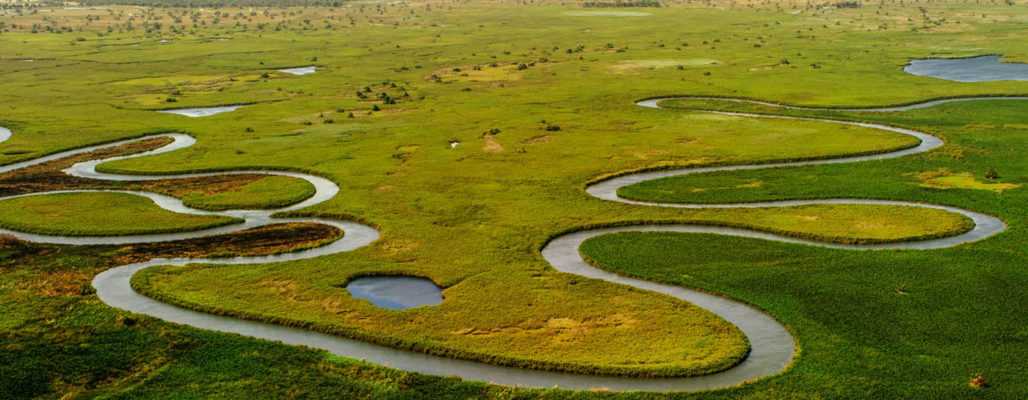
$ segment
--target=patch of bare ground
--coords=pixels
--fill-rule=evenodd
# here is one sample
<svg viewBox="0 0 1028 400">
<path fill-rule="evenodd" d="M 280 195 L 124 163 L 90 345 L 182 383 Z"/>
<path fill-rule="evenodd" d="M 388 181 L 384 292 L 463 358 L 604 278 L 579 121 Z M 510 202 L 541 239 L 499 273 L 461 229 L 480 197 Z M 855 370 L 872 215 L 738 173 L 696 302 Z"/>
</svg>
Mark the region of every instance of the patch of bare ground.
<svg viewBox="0 0 1028 400">
<path fill-rule="evenodd" d="M 495 135 L 491 134 L 487 134 L 483 135 L 483 141 L 482 150 L 487 153 L 499 153 L 504 151 L 504 147 L 497 141 Z"/>
</svg>

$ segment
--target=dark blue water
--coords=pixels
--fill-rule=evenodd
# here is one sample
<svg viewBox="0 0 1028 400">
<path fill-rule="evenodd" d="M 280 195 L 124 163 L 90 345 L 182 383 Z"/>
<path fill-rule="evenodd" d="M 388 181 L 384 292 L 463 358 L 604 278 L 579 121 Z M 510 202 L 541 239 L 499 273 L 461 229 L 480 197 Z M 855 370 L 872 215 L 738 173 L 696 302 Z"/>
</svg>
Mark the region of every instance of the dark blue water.
<svg viewBox="0 0 1028 400">
<path fill-rule="evenodd" d="M 961 82 L 977 82 L 1011 80 L 1028 80 L 1028 64 L 1020 63 L 1002 63 L 998 55 L 989 55 L 977 57 L 954 59 L 930 59 L 912 60 L 903 70 L 911 74 Z"/>
<path fill-rule="evenodd" d="M 353 297 L 370 301 L 377 306 L 392 310 L 399 310 L 428 305 L 439 305 L 442 301 L 442 290 L 430 280 L 424 278 L 397 276 L 371 276 L 354 279 L 345 287 Z"/>
</svg>

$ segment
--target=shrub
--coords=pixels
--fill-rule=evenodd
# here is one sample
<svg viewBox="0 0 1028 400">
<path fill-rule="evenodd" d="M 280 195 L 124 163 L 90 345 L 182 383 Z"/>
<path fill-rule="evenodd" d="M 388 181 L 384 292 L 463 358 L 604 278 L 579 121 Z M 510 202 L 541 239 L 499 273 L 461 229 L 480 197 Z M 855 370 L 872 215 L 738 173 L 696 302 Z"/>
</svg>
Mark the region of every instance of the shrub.
<svg viewBox="0 0 1028 400">
<path fill-rule="evenodd" d="M 969 382 L 969 386 L 976 389 L 982 389 L 988 386 L 988 383 L 985 377 L 980 373 L 978 373 L 971 378 Z"/>
</svg>

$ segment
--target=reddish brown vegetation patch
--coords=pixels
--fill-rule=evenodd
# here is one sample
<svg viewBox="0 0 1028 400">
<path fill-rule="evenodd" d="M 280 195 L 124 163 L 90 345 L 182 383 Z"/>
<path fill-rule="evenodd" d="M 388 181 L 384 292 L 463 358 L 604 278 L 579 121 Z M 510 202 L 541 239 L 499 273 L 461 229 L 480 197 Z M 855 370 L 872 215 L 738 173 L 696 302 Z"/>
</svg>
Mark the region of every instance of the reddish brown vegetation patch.
<svg viewBox="0 0 1028 400">
<path fill-rule="evenodd" d="M 83 270 L 62 270 L 58 271 L 47 271 L 34 276 L 29 280 L 18 282 L 17 289 L 26 290 L 40 296 L 49 297 L 76 296 L 92 294 L 93 290 L 90 284 L 93 276 L 93 274 Z"/>
<path fill-rule="evenodd" d="M 199 192 L 210 195 L 236 190 L 244 186 L 267 176 L 262 174 L 246 174 L 224 175 L 198 178 L 174 179 L 134 182 L 122 182 L 87 179 L 70 176 L 61 171 L 77 163 L 90 160 L 135 154 L 159 148 L 172 142 L 172 138 L 158 137 L 68 157 L 2 174 L 0 174 L 0 197 L 22 194 L 61 190 L 139 190 L 153 192 L 178 197 Z"/>
<path fill-rule="evenodd" d="M 259 256 L 277 254 L 322 246 L 339 238 L 344 234 L 341 230 L 332 226 L 314 223 L 283 223 L 254 228 L 231 234 L 169 242 L 140 244 L 123 246 L 116 251 L 115 261 L 120 264 L 144 261 L 153 258 L 180 258 L 252 256 Z"/>
<path fill-rule="evenodd" d="M 91 160 L 133 154 L 155 149 L 171 143 L 172 139 L 164 137 L 148 139 L 119 146 L 76 155 L 0 174 L 0 196 L 5 196 L 46 191 L 77 189 L 102 189 L 125 188 L 117 183 L 72 177 L 61 171 L 76 163 Z"/>
<path fill-rule="evenodd" d="M 110 256 L 96 259 L 95 263 L 84 268 L 70 268 L 63 266 L 51 271 L 43 271 L 17 284 L 17 289 L 45 297 L 89 295 L 93 293 L 91 282 L 96 273 L 113 266 L 145 261 L 155 258 L 181 258 L 255 256 L 276 254 L 318 247 L 339 239 L 344 233 L 336 227 L 313 223 L 283 223 L 254 228 L 231 234 L 169 242 L 114 246 L 95 246 L 101 250 L 93 255 Z M 74 246 L 60 246 L 28 243 L 6 236 L 0 236 L 0 252 L 7 252 L 4 264 L 22 264 L 30 257 L 51 257 L 55 253 L 65 251 Z"/>
<path fill-rule="evenodd" d="M 983 389 L 987 387 L 988 383 L 985 377 L 981 374 L 977 374 L 972 377 L 969 383 L 969 386 L 976 389 Z"/>
</svg>

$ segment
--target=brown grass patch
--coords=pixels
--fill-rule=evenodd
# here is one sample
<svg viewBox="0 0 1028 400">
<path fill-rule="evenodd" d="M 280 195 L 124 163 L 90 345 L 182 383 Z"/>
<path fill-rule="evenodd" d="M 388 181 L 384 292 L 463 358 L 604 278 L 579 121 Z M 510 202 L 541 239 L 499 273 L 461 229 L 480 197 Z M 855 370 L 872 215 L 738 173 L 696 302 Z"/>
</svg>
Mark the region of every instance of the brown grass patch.
<svg viewBox="0 0 1028 400">
<path fill-rule="evenodd" d="M 537 135 L 522 141 L 523 144 L 538 144 L 549 143 L 552 138 L 550 135 Z"/>
<path fill-rule="evenodd" d="M 499 153 L 505 150 L 503 146 L 496 140 L 495 135 L 488 134 L 483 136 L 483 143 L 482 150 L 487 153 Z"/>
<path fill-rule="evenodd" d="M 60 270 L 62 271 L 44 272 L 27 281 L 19 282 L 18 288 L 22 290 L 26 290 L 43 297 L 55 297 L 78 296 L 87 295 L 92 293 L 91 282 L 93 275 L 93 271 L 81 270 Z"/>
</svg>

